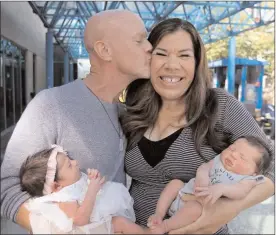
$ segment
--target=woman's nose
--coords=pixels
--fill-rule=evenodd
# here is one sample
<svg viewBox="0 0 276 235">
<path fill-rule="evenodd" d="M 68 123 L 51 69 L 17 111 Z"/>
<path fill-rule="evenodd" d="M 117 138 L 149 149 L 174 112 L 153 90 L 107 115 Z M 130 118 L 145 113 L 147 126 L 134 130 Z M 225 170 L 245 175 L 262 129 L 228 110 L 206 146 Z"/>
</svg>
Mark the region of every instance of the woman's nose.
<svg viewBox="0 0 276 235">
<path fill-rule="evenodd" d="M 174 56 L 169 56 L 169 57 L 166 62 L 165 64 L 165 68 L 169 70 L 178 70 L 180 67 L 180 63 L 178 59 L 173 57 Z"/>
</svg>

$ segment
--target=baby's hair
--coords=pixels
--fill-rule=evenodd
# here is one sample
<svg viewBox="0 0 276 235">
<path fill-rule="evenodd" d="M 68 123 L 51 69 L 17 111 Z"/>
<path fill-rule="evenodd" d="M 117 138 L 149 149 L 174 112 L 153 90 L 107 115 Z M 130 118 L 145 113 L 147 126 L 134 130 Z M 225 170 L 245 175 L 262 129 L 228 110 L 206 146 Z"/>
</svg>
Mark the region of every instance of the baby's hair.
<svg viewBox="0 0 276 235">
<path fill-rule="evenodd" d="M 20 182 L 22 191 L 27 191 L 31 196 L 35 197 L 39 196 L 43 196 L 43 191 L 47 170 L 47 166 L 49 158 L 52 152 L 53 148 L 49 148 L 51 149 L 46 149 L 36 153 L 35 154 L 28 157 L 27 158 L 23 163 L 20 169 Z M 57 172 L 55 177 L 56 179 L 57 177 Z"/>
<path fill-rule="evenodd" d="M 263 144 L 260 140 L 253 136 L 245 136 L 241 138 L 245 138 L 250 145 L 259 149 L 259 150 L 262 154 L 262 155 L 261 159 L 257 165 L 259 172 L 260 173 L 264 174 L 268 169 L 272 160 L 272 159 L 271 155 L 270 155 L 268 150 L 264 143 Z"/>
</svg>

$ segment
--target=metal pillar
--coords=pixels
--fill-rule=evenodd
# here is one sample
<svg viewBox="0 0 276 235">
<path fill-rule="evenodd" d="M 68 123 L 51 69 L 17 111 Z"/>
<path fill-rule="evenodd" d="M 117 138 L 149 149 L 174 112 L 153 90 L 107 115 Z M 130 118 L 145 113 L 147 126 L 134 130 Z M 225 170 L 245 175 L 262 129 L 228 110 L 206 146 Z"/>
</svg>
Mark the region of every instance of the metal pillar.
<svg viewBox="0 0 276 235">
<path fill-rule="evenodd" d="M 5 67 L 6 69 L 5 63 L 6 63 L 5 59 L 5 55 L 4 53 L 1 57 L 1 67 L 2 73 L 0 81 L 2 83 L 0 84 L 3 88 L 3 102 L 4 104 L 3 109 L 4 121 L 4 125 L 3 129 L 4 131 L 7 127 L 7 109 L 6 104 L 7 100 L 6 91 L 6 74 Z"/>
<path fill-rule="evenodd" d="M 263 82 L 264 68 L 265 67 L 261 66 L 260 74 L 258 80 L 258 86 L 256 88 L 257 97 L 256 104 L 256 109 L 261 109 L 262 107 L 262 94 L 263 90 L 262 88 L 263 84 L 262 84 Z"/>
<path fill-rule="evenodd" d="M 70 83 L 69 82 L 69 54 L 67 50 L 66 49 L 64 56 L 64 84 Z"/>
<path fill-rule="evenodd" d="M 33 53 L 31 51 L 27 50 L 25 56 L 25 69 L 26 73 L 25 86 L 26 88 L 25 93 L 26 101 L 28 104 L 31 100 L 31 98 L 30 93 L 33 92 Z"/>
<path fill-rule="evenodd" d="M 236 50 L 235 45 L 236 47 L 235 38 L 233 37 L 231 37 L 229 41 L 228 59 L 229 63 L 228 64 L 228 92 L 232 94 L 234 94 L 235 86 L 235 48 Z"/>
<path fill-rule="evenodd" d="M 46 69 L 47 83 L 47 87 L 50 88 L 54 86 L 54 62 L 54 56 L 53 39 L 53 32 L 50 28 L 46 34 Z"/>
<path fill-rule="evenodd" d="M 247 66 L 243 66 L 242 69 L 241 84 L 241 102 L 244 102 L 245 101 L 246 93 L 247 76 Z"/>
<path fill-rule="evenodd" d="M 72 60 L 70 63 L 70 77 L 69 75 L 71 83 L 73 80 L 74 82 L 74 73 L 73 68 L 74 64 Z"/>
</svg>

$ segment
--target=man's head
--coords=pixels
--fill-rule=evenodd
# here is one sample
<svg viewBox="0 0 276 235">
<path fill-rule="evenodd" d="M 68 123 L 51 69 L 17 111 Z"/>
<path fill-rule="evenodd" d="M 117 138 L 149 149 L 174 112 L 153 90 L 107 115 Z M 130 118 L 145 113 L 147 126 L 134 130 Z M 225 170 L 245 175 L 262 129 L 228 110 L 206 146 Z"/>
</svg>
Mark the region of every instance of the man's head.
<svg viewBox="0 0 276 235">
<path fill-rule="evenodd" d="M 119 75 L 126 75 L 130 81 L 140 78 L 150 78 L 150 59 L 151 55 L 150 52 L 152 47 L 147 40 L 147 33 L 142 20 L 135 14 L 129 11 L 123 10 L 111 10 L 101 12 L 91 17 L 87 23 L 84 35 L 84 42 L 87 50 L 90 56 L 92 70 L 98 67 Z"/>
</svg>

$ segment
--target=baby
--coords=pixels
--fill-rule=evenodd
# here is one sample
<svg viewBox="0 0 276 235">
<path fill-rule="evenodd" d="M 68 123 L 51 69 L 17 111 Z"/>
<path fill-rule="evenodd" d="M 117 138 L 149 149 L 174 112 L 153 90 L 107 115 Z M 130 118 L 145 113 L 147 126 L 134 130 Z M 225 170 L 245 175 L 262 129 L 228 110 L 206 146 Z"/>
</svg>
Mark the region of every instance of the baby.
<svg viewBox="0 0 276 235">
<path fill-rule="evenodd" d="M 256 174 L 264 173 L 267 169 L 271 160 L 267 150 L 255 137 L 244 137 L 237 140 L 220 154 L 210 161 L 200 166 L 197 171 L 196 177 L 192 179 L 186 184 L 179 180 L 172 180 L 164 189 L 158 201 L 155 213 L 148 220 L 148 227 L 150 227 L 152 233 L 163 234 L 171 230 L 180 228 L 192 223 L 198 219 L 202 212 L 202 203 L 215 203 L 222 195 L 231 199 L 241 199 L 245 197 L 255 185 L 264 182 L 264 176 Z M 169 208 L 170 219 L 163 220 Z M 197 200 L 199 197 L 204 198 L 203 202 Z"/>
<path fill-rule="evenodd" d="M 82 173 L 76 160 L 72 160 L 60 146 L 53 146 L 53 148 L 41 151 L 27 158 L 20 168 L 20 179 L 22 190 L 27 192 L 34 198 L 27 204 L 30 211 L 30 221 L 34 233 L 40 233 L 45 232 L 46 223 L 39 225 L 40 218 L 36 219 L 38 215 L 43 216 L 50 224 L 50 233 L 84 233 L 88 234 L 95 233 L 101 233 L 100 227 L 104 228 L 104 233 L 121 233 L 128 234 L 132 233 L 137 234 L 147 233 L 148 229 L 145 229 L 135 224 L 135 215 L 133 209 L 133 201 L 127 189 L 123 184 L 112 182 L 106 182 L 97 170 L 88 169 L 86 174 Z"/>
</svg>

